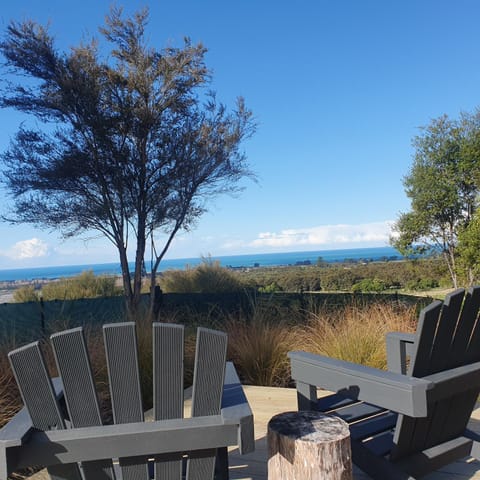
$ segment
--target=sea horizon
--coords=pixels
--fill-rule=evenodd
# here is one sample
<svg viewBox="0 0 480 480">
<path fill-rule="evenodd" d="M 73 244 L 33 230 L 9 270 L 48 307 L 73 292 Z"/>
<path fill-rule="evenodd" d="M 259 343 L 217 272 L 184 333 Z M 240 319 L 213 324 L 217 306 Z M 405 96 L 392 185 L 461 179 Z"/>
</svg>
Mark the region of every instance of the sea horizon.
<svg viewBox="0 0 480 480">
<path fill-rule="evenodd" d="M 390 260 L 400 260 L 404 258 L 397 250 L 390 246 L 376 247 L 306 251 L 300 251 L 273 253 L 214 256 L 207 256 L 209 260 L 218 261 L 221 266 L 229 268 L 255 268 L 266 267 L 315 264 L 320 260 L 329 263 Z M 121 275 L 120 263 L 112 263 L 104 263 L 38 267 L 11 269 L 0 269 L 0 282 L 8 282 L 46 280 L 74 276 L 86 271 L 92 271 L 97 275 Z M 190 267 L 195 267 L 204 261 L 206 257 L 193 257 L 189 258 L 166 259 L 161 262 L 159 272 L 170 270 L 180 270 Z M 147 272 L 149 269 L 148 261 L 146 262 Z"/>
</svg>

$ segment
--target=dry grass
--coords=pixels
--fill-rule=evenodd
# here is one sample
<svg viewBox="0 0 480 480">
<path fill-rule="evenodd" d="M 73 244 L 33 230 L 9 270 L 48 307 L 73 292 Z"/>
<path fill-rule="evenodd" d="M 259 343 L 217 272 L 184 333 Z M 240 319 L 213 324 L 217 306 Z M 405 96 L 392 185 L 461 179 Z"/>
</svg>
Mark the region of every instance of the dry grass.
<svg viewBox="0 0 480 480">
<path fill-rule="evenodd" d="M 15 381 L 13 377 L 7 357 L 7 350 L 5 347 L 0 353 L 0 427 L 4 425 L 21 407 L 22 405 L 19 393 Z"/>
<path fill-rule="evenodd" d="M 259 303 L 252 297 L 252 315 L 248 318 L 243 317 L 229 319 L 225 326 L 229 339 L 229 356 L 234 362 L 243 382 L 247 384 L 282 387 L 289 386 L 291 382 L 289 360 L 287 356 L 287 352 L 297 347 L 297 332 L 300 328 L 295 325 L 295 313 L 283 310 L 273 303 Z"/>
<path fill-rule="evenodd" d="M 294 346 L 290 332 L 285 324 L 274 324 L 257 320 L 250 323 L 240 319 L 228 321 L 226 328 L 229 337 L 229 356 L 234 362 L 244 383 L 249 384 L 267 386 L 286 386 L 290 383 L 289 364 L 287 354 Z"/>
<path fill-rule="evenodd" d="M 394 331 L 415 332 L 417 314 L 414 306 L 396 305 L 381 303 L 367 305 L 349 305 L 341 308 L 335 312 L 328 311 L 312 313 L 311 318 L 301 335 L 301 349 L 331 357 L 349 361 L 382 369 L 386 369 L 386 356 L 385 337 L 386 333 Z"/>
</svg>

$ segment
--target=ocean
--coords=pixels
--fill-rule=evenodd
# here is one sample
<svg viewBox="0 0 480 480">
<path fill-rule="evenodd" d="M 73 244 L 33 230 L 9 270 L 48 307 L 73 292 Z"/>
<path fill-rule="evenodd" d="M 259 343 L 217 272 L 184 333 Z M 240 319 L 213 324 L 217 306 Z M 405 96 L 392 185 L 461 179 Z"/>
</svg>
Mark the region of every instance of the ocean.
<svg viewBox="0 0 480 480">
<path fill-rule="evenodd" d="M 210 257 L 215 261 L 219 261 L 222 266 L 234 268 L 245 268 L 307 264 L 316 264 L 320 258 L 324 261 L 329 263 L 350 261 L 402 260 L 401 254 L 391 246 L 380 247 L 334 250 L 256 254 Z M 74 265 L 0 270 L 0 281 L 27 281 L 41 279 L 51 279 L 74 276 L 86 271 L 92 271 L 97 275 L 121 275 L 120 265 L 116 263 L 105 263 L 107 264 Z M 202 258 L 166 259 L 162 261 L 159 271 L 163 271 L 171 269 L 183 269 L 187 267 L 194 267 L 202 262 Z M 148 271 L 148 263 L 146 266 Z"/>
</svg>

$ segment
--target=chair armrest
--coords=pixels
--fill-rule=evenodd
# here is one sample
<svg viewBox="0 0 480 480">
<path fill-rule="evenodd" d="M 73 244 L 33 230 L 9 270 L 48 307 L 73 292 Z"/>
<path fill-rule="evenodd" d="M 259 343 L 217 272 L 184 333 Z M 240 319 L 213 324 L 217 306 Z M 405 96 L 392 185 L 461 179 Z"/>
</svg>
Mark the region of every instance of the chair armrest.
<svg viewBox="0 0 480 480">
<path fill-rule="evenodd" d="M 406 363 L 407 357 L 412 355 L 416 338 L 415 334 L 404 333 L 400 332 L 391 332 L 386 335 L 387 367 L 389 371 L 399 373 L 406 374 L 407 367 Z"/>
<path fill-rule="evenodd" d="M 30 433 L 33 429 L 31 418 L 26 407 L 24 407 L 13 416 L 0 430 L 0 445 L 5 448 L 22 445 Z M 59 377 L 55 377 L 52 380 L 53 387 L 58 400 L 63 396 L 63 385 Z"/>
<path fill-rule="evenodd" d="M 434 384 L 430 380 L 409 377 L 393 372 L 384 371 L 369 367 L 305 352 L 297 351 L 288 353 L 291 362 L 292 378 L 301 383 L 320 387 L 330 391 L 337 392 L 349 398 L 361 400 L 413 417 L 425 417 L 427 413 L 427 391 L 433 388 Z"/>
<path fill-rule="evenodd" d="M 7 448 L 21 445 L 28 437 L 33 428 L 30 416 L 25 406 L 18 413 L 14 415 L 4 427 L 0 431 L 0 447 Z"/>
<path fill-rule="evenodd" d="M 4 425 L 0 431 L 0 478 L 7 478 L 8 473 L 13 470 L 9 468 L 10 460 L 9 449 L 23 445 L 34 431 L 31 419 L 26 407 L 23 407 L 15 416 L 10 419 L 8 423 Z M 58 399 L 63 396 L 63 385 L 60 378 L 57 377 L 52 379 L 53 388 Z"/>
<path fill-rule="evenodd" d="M 31 419 L 25 407 L 23 407 L 0 431 L 0 479 L 6 479 L 11 470 L 9 458 L 10 449 L 20 446 L 26 441 L 33 429 Z"/>
<path fill-rule="evenodd" d="M 47 431 L 36 431 L 31 433 L 28 441 L 20 447 L 16 447 L 9 466 L 11 472 L 28 466 L 38 465 L 45 466 L 78 462 L 137 456 L 144 457 L 154 456 L 163 460 L 178 459 L 178 455 L 224 447 L 226 445 L 236 445 L 238 437 L 238 428 L 234 425 L 224 424 L 222 416 L 210 416 L 101 426 Z"/>
<path fill-rule="evenodd" d="M 226 424 L 238 424 L 239 428 L 238 435 L 238 442 L 240 454 L 254 452 L 255 446 L 254 427 L 253 414 L 234 366 L 232 362 L 227 362 L 226 367 L 224 387 L 222 399 L 221 415 L 223 420 Z"/>
</svg>

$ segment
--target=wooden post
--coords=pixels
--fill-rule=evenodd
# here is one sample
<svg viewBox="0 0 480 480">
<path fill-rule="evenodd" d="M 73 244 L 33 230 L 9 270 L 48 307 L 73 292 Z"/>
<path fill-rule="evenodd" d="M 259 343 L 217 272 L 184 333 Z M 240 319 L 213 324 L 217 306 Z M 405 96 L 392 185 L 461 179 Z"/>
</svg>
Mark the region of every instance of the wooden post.
<svg viewBox="0 0 480 480">
<path fill-rule="evenodd" d="M 275 416 L 269 421 L 267 434 L 268 450 L 268 480 L 353 480 L 351 457 L 350 436 L 347 423 L 337 417 L 325 415 L 318 412 L 302 411 L 283 413 Z"/>
</svg>

